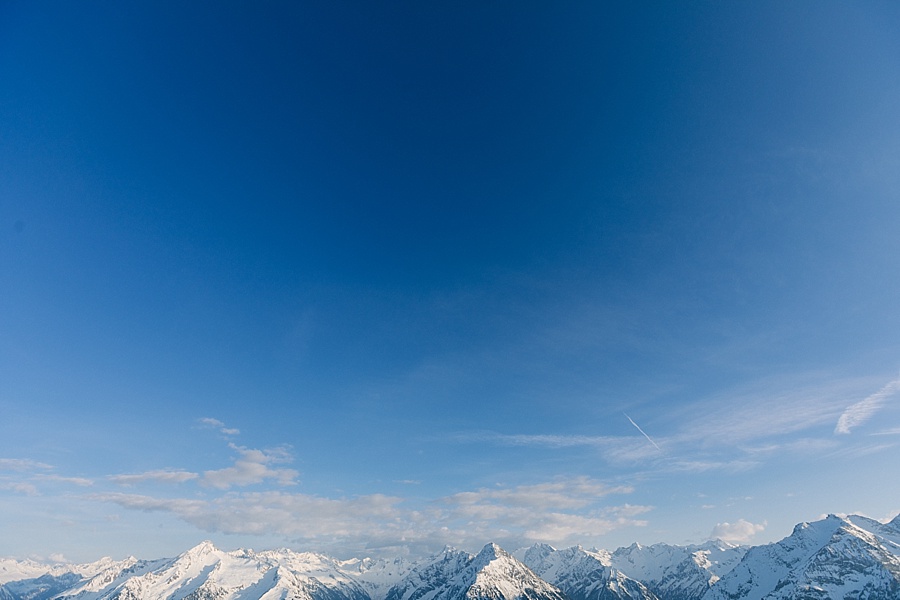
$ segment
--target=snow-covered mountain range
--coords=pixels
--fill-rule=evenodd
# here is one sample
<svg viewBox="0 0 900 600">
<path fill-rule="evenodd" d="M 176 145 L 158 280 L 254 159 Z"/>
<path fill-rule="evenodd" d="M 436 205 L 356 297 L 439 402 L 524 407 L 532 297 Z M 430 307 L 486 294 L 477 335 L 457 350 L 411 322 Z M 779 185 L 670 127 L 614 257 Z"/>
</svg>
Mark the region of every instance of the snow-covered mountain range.
<svg viewBox="0 0 900 600">
<path fill-rule="evenodd" d="M 337 560 L 320 554 L 282 549 L 260 552 L 248 550 L 222 551 L 206 541 L 172 559 L 116 561 L 109 559 L 83 565 L 49 564 L 0 558 L 0 600 L 647 600 L 900 600 L 900 515 L 887 525 L 861 516 L 840 517 L 832 515 L 823 520 L 797 525 L 791 535 L 776 543 L 749 548 L 717 541 L 695 546 L 634 545 L 611 552 L 574 547 L 560 550 L 541 543 L 511 554 L 495 544 L 488 544 L 476 555 L 451 549 L 419 561 L 372 559 Z"/>
</svg>

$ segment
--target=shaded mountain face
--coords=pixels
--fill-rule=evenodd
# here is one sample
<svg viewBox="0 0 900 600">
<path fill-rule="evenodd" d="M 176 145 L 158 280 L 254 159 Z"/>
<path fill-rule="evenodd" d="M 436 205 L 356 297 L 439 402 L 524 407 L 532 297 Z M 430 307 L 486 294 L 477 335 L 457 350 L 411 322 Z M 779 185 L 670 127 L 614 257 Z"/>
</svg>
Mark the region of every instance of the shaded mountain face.
<svg viewBox="0 0 900 600">
<path fill-rule="evenodd" d="M 545 544 L 532 546 L 524 554 L 524 563 L 544 579 L 554 584 L 571 600 L 660 600 L 644 584 L 631 578 L 611 566 L 609 553 L 588 551 L 580 547 L 574 547 L 563 550 L 557 550 Z"/>
<path fill-rule="evenodd" d="M 464 597 L 468 600 L 567 600 L 557 588 L 543 580 L 526 566 L 497 545 L 492 543 L 486 545 L 459 576 L 456 581 L 463 586 L 467 586 Z M 441 600 L 456 600 L 459 596 L 450 593 Z"/>
<path fill-rule="evenodd" d="M 900 517 L 886 525 L 861 516 L 840 517 L 832 515 L 821 521 L 797 524 L 790 536 L 776 543 L 756 547 L 749 550 L 739 564 L 729 572 L 704 596 L 703 600 L 827 600 L 833 599 L 896 600 L 900 597 Z"/>
<path fill-rule="evenodd" d="M 289 550 L 222 552 L 207 541 L 174 558 L 148 561 L 129 558 L 119 562 L 108 559 L 81 565 L 44 565 L 31 561 L 0 560 L 0 600 L 833 600 L 900 600 L 900 517 L 886 524 L 858 516 L 828 518 L 799 525 L 782 541 L 749 549 L 715 541 L 698 546 L 634 545 L 611 552 L 575 547 L 559 550 L 542 543 L 510 554 L 495 544 L 488 544 L 476 555 L 451 549 L 419 561 L 358 559 L 342 561 L 314 553 L 300 553 Z"/>
<path fill-rule="evenodd" d="M 680 546 L 664 544 L 645 546 L 636 544 L 616 550 L 610 557 L 610 564 L 644 584 L 662 600 L 699 600 L 726 573 L 738 563 L 747 551 L 747 547 L 737 546 L 717 540 L 700 545 Z"/>
<path fill-rule="evenodd" d="M 46 574 L 33 578 L 10 582 L 0 587 L 0 600 L 48 600 L 66 591 L 79 582 L 82 578 L 78 574 L 69 572 L 58 575 Z"/>
<path fill-rule="evenodd" d="M 445 549 L 442 553 L 415 566 L 410 571 L 388 590 L 385 600 L 431 600 L 443 592 L 466 567 L 474 557 L 467 553 L 451 549 Z"/>
<path fill-rule="evenodd" d="M 309 600 L 370 600 L 370 596 L 356 579 L 341 570 L 339 562 L 328 557 L 310 553 L 297 553 L 287 550 L 256 553 L 249 551 L 224 552 L 205 542 L 173 559 L 148 562 L 131 559 L 110 565 L 91 576 L 83 577 L 76 585 L 56 596 L 56 600 L 152 600 L 176 599 L 183 600 L 240 600 L 290 598 Z"/>
<path fill-rule="evenodd" d="M 282 550 L 255 553 L 247 550 L 224 552 L 205 542 L 173 559 L 139 561 L 133 558 L 118 562 L 109 561 L 78 569 L 13 580 L 0 587 L 0 600 L 190 600 L 566 600 L 559 590 L 543 580 L 498 546 L 489 543 L 477 556 L 450 549 L 421 562 L 360 560 L 340 561 L 323 555 Z M 9 569 L 12 577 L 37 574 L 36 567 L 26 565 Z"/>
<path fill-rule="evenodd" d="M 495 544 L 488 544 L 475 556 L 454 550 L 446 550 L 435 558 L 428 560 L 417 566 L 388 592 L 386 600 L 567 600 L 559 590 L 539 577 L 526 566 Z"/>
</svg>

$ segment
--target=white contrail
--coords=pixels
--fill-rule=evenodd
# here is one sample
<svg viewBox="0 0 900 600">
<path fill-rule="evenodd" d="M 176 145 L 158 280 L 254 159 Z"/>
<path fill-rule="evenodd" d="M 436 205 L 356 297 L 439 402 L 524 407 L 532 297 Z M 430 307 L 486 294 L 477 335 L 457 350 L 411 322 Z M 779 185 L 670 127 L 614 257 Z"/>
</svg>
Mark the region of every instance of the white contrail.
<svg viewBox="0 0 900 600">
<path fill-rule="evenodd" d="M 661 451 L 661 449 L 653 440 L 649 435 L 640 428 L 635 421 L 630 418 L 627 414 L 623 412 L 623 414 L 636 429 L 658 450 Z"/>
<path fill-rule="evenodd" d="M 846 408 L 840 417 L 834 431 L 835 434 L 849 434 L 853 428 L 862 424 L 875 414 L 882 406 L 888 398 L 900 391 L 900 377 L 890 382 L 877 392 L 858 402 Z"/>
</svg>

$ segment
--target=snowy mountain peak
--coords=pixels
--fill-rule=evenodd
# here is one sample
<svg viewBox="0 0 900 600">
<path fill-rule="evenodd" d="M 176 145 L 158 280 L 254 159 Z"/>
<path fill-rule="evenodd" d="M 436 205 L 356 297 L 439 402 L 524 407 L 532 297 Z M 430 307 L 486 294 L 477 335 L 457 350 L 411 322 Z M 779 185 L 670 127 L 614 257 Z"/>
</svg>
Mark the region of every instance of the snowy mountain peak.
<svg viewBox="0 0 900 600">
<path fill-rule="evenodd" d="M 717 538 L 712 540 L 709 540 L 699 545 L 699 549 L 704 550 L 727 550 L 739 547 L 737 546 L 739 545 Z"/>
<path fill-rule="evenodd" d="M 778 542 L 750 549 L 736 567 L 721 578 L 703 600 L 792 600 L 796 598 L 865 598 L 869 600 L 895 600 L 900 597 L 900 557 L 897 553 L 898 546 L 884 525 L 865 517 L 828 515 L 823 520 L 796 525 L 791 535 Z"/>
<path fill-rule="evenodd" d="M 205 540 L 183 553 L 182 556 L 203 556 L 211 553 L 218 552 L 218 550 L 215 546 L 212 541 Z"/>
<path fill-rule="evenodd" d="M 526 564 L 542 578 L 557 587 L 571 600 L 657 600 L 656 596 L 641 583 L 610 567 L 610 555 L 606 553 L 586 551 L 580 545 L 561 550 L 555 550 L 547 546 L 534 546 L 531 552 L 526 552 Z"/>
<path fill-rule="evenodd" d="M 557 551 L 554 547 L 544 543 L 537 543 L 523 551 L 519 551 L 515 554 L 516 558 L 520 560 L 526 565 L 537 573 L 542 574 L 550 565 L 550 559 Z"/>
<path fill-rule="evenodd" d="M 0 558 L 0 585 L 12 581 L 35 578 L 55 572 L 64 573 L 66 568 L 62 565 L 50 565 L 27 559 L 20 561 L 12 559 Z"/>
<path fill-rule="evenodd" d="M 466 600 L 565 600 L 563 594 L 555 587 L 542 579 L 526 566 L 496 544 L 490 542 L 475 557 L 466 571 L 474 573 L 474 577 L 465 594 Z M 469 583 L 468 579 L 470 575 L 464 573 L 462 582 Z"/>
<path fill-rule="evenodd" d="M 490 563 L 499 559 L 504 559 L 508 558 L 514 560 L 512 556 L 495 543 L 487 543 L 476 556 L 473 561 L 473 565 L 477 568 L 482 568 Z"/>
<path fill-rule="evenodd" d="M 526 549 L 522 555 L 526 564 L 541 559 L 545 559 L 558 550 L 554 547 L 545 543 L 536 543 Z"/>
<path fill-rule="evenodd" d="M 784 540 L 750 549 L 718 540 L 690 546 L 632 544 L 610 553 L 575 546 L 559 550 L 547 544 L 536 544 L 513 555 L 494 543 L 486 544 L 476 556 L 450 548 L 414 563 L 402 558 L 339 560 L 320 554 L 282 549 L 256 553 L 250 550 L 223 551 L 207 540 L 174 558 L 151 561 L 105 559 L 84 565 L 55 565 L 0 559 L 0 600 L 834 600 L 900 600 L 900 516 L 885 524 L 863 516 L 830 515 L 820 520 L 798 524 Z"/>
</svg>

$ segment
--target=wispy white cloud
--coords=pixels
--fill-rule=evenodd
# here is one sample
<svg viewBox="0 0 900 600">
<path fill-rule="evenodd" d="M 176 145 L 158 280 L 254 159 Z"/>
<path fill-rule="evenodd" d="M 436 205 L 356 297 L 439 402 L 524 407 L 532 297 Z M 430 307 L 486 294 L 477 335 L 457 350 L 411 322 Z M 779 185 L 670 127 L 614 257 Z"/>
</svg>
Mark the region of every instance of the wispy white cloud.
<svg viewBox="0 0 900 600">
<path fill-rule="evenodd" d="M 48 464 L 30 459 L 10 458 L 0 458 L 0 472 L 11 472 L 19 474 L 15 477 L 25 477 L 32 481 L 40 480 L 51 481 L 66 481 L 70 483 L 77 483 L 83 481 L 79 478 L 66 478 L 51 474 L 46 472 L 52 471 L 54 467 Z M 10 477 L 4 477 L 0 482 L 0 489 L 28 496 L 39 496 L 40 492 L 36 485 L 28 481 L 14 480 Z"/>
<path fill-rule="evenodd" d="M 899 442 L 894 441 L 886 443 L 870 444 L 866 443 L 840 448 L 826 455 L 831 458 L 841 457 L 844 458 L 858 458 L 873 455 L 897 447 Z"/>
<path fill-rule="evenodd" d="M 703 399 L 663 417 L 667 432 L 651 437 L 626 413 L 626 418 L 637 431 L 637 436 L 613 435 L 503 434 L 485 431 L 455 434 L 449 440 L 464 443 L 485 443 L 549 449 L 585 448 L 613 466 L 636 469 L 644 473 L 703 472 L 717 470 L 735 472 L 755 468 L 783 456 L 797 458 L 834 452 L 842 443 L 825 431 L 844 412 L 861 416 L 878 407 L 893 393 L 900 391 L 900 381 L 891 384 L 851 410 L 846 408 L 846 397 L 871 384 L 871 380 L 853 379 L 826 380 L 819 377 L 807 376 L 803 378 L 777 379 L 757 382 L 754 386 Z M 882 435 L 891 435 L 900 430 L 886 430 Z"/>
<path fill-rule="evenodd" d="M 757 461 L 736 459 L 737 460 L 731 460 L 676 459 L 663 463 L 663 468 L 670 473 L 703 473 L 713 471 L 721 471 L 735 473 L 744 471 L 758 467 L 761 463 Z"/>
<path fill-rule="evenodd" d="M 114 503 L 126 509 L 169 513 L 204 530 L 224 533 L 291 536 L 300 541 L 313 542 L 321 549 L 331 544 L 346 548 L 414 546 L 436 551 L 448 543 L 460 547 L 478 548 L 489 540 L 518 544 L 536 540 L 557 543 L 589 541 L 617 528 L 647 524 L 636 517 L 649 511 L 650 507 L 637 505 L 603 506 L 599 504 L 604 496 L 631 492 L 627 486 L 609 486 L 585 476 L 523 486 L 492 488 L 460 493 L 436 500 L 424 507 L 409 507 L 403 498 L 376 494 L 347 498 L 328 498 L 307 494 L 276 491 L 229 493 L 214 499 L 182 498 L 161 498 L 145 495 L 114 493 L 91 495 L 94 500 Z"/>
<path fill-rule="evenodd" d="M 640 436 L 596 436 L 545 434 L 504 434 L 488 431 L 473 432 L 457 433 L 444 439 L 460 443 L 489 443 L 510 446 L 556 449 L 583 447 L 595 450 L 608 461 L 612 463 L 631 463 L 660 458 L 657 448 L 649 447 Z"/>
<path fill-rule="evenodd" d="M 835 434 L 850 434 L 852 429 L 868 421 L 885 403 L 891 397 L 900 392 L 900 377 L 890 382 L 878 391 L 862 400 L 847 407 L 840 416 L 834 431 Z"/>
<path fill-rule="evenodd" d="M 525 434 L 503 434 L 491 431 L 478 431 L 474 432 L 462 432 L 451 435 L 446 439 L 466 443 L 486 442 L 514 446 L 530 446 L 556 448 L 574 447 L 581 446 L 598 447 L 602 448 L 620 443 L 621 439 L 613 436 L 556 435 L 548 434 L 529 435 Z"/>
<path fill-rule="evenodd" d="M 137 473 L 108 475 L 106 479 L 117 485 L 132 486 L 147 483 L 180 484 L 195 480 L 204 486 L 224 490 L 231 488 L 262 483 L 266 481 L 274 481 L 278 486 L 294 485 L 299 472 L 286 468 L 274 468 L 274 465 L 291 462 L 293 458 L 286 448 L 279 448 L 263 450 L 243 447 L 229 442 L 228 447 L 237 454 L 232 465 L 224 468 L 208 470 L 201 473 L 176 469 L 160 469 Z M 221 423 L 214 419 L 204 419 L 212 425 L 217 425 Z"/>
<path fill-rule="evenodd" d="M 25 482 L 0 482 L 0 489 L 8 490 L 12 492 L 29 496 L 39 496 L 40 494 L 37 488 L 33 484 Z"/>
<path fill-rule="evenodd" d="M 648 443 L 644 435 L 591 437 L 587 436 L 543 435 L 508 435 L 490 432 L 478 432 L 471 434 L 457 434 L 450 439 L 454 441 L 478 443 L 491 443 L 554 449 L 573 447 L 585 447 L 597 452 L 598 456 L 610 464 L 618 466 L 629 466 L 639 468 L 646 472 L 673 473 L 696 473 L 718 470 L 730 472 L 739 472 L 759 466 L 762 462 L 750 456 L 713 456 L 708 449 L 698 450 L 698 442 L 691 436 L 669 436 L 663 442 L 671 451 L 666 454 L 661 453 L 656 443 Z"/>
<path fill-rule="evenodd" d="M 892 435 L 900 435 L 900 428 L 891 428 L 893 429 L 888 429 L 876 432 L 871 433 L 870 435 L 882 436 L 883 435 L 889 436 Z"/>
<path fill-rule="evenodd" d="M 605 511 L 596 511 L 586 514 L 577 514 L 553 511 L 549 511 L 536 514 L 525 509 L 506 510 L 494 517 L 508 529 L 521 529 L 521 539 L 561 545 L 576 543 L 580 540 L 593 539 L 625 526 L 645 526 L 648 522 L 634 518 L 633 510 L 639 507 L 628 506 L 620 510 L 612 509 Z M 652 511 L 651 507 L 640 507 L 641 512 Z"/>
<path fill-rule="evenodd" d="M 222 469 L 205 471 L 202 476 L 201 483 L 219 489 L 227 489 L 234 486 L 243 486 L 260 483 L 266 480 L 274 480 L 280 485 L 294 485 L 299 473 L 292 469 L 273 469 L 268 465 L 288 462 L 292 459 L 285 449 L 266 450 L 252 449 L 231 444 L 228 446 L 236 451 L 239 455 L 232 466 Z"/>
<path fill-rule="evenodd" d="M 123 474 L 108 476 L 109 480 L 119 485 L 129 486 L 147 482 L 168 483 L 172 483 L 177 484 L 192 480 L 198 479 L 200 475 L 192 472 L 181 470 L 161 469 L 135 474 Z"/>
<path fill-rule="evenodd" d="M 26 459 L 4 458 L 0 458 L 0 471 L 9 471 L 22 472 L 44 470 L 50 470 L 54 468 L 51 465 L 37 461 Z"/>
<path fill-rule="evenodd" d="M 580 508 L 594 503 L 597 498 L 614 493 L 631 493 L 634 489 L 629 486 L 620 486 L 610 487 L 599 481 L 583 477 L 568 478 L 539 484 L 518 486 L 513 488 L 483 489 L 471 492 L 463 492 L 444 498 L 445 503 L 460 506 L 487 505 L 497 505 L 525 507 L 536 510 L 565 509 Z"/>
<path fill-rule="evenodd" d="M 206 500 L 159 498 L 145 495 L 116 493 L 101 493 L 88 496 L 88 498 L 99 501 L 115 503 L 125 508 L 149 512 L 159 511 L 164 512 L 171 512 L 184 518 L 205 507 L 210 503 Z"/>
<path fill-rule="evenodd" d="M 83 487 L 88 487 L 93 485 L 94 481 L 90 479 L 81 477 L 67 477 L 51 474 L 39 474 L 34 476 L 33 480 L 67 483 Z"/>
<path fill-rule="evenodd" d="M 272 535 L 292 538 L 297 543 L 311 543 L 323 551 L 330 546 L 360 550 L 370 543 L 391 539 L 400 544 L 421 541 L 427 534 L 427 519 L 423 516 L 397 508 L 402 499 L 378 494 L 349 498 L 328 498 L 305 494 L 266 491 L 247 493 L 229 493 L 215 499 L 160 498 L 143 495 L 115 493 L 93 495 L 93 499 L 116 504 L 126 509 L 170 514 L 204 531 L 246 535 Z"/>
<path fill-rule="evenodd" d="M 757 445 L 745 445 L 740 447 L 742 451 L 758 460 L 769 457 L 786 454 L 797 456 L 820 455 L 825 452 L 833 450 L 838 446 L 838 442 L 831 437 L 825 438 L 803 437 L 785 441 L 767 442 Z"/>
<path fill-rule="evenodd" d="M 707 445 L 735 446 L 792 435 L 832 422 L 840 413 L 844 406 L 847 394 L 859 389 L 860 382 L 855 380 L 799 382 L 795 381 L 774 380 L 760 382 L 753 387 L 707 399 L 695 405 L 693 409 L 683 416 L 680 439 Z"/>
<path fill-rule="evenodd" d="M 554 543 L 589 541 L 617 528 L 647 524 L 638 517 L 651 508 L 633 504 L 603 506 L 604 499 L 611 495 L 632 493 L 631 486 L 610 484 L 586 477 L 570 477 L 517 486 L 498 486 L 453 494 L 411 507 L 404 498 L 375 494 L 346 498 L 332 498 L 269 489 L 262 491 L 227 491 L 253 484 L 295 485 L 298 472 L 280 465 L 293 459 L 287 448 L 259 450 L 230 443 L 229 448 L 236 453 L 232 466 L 197 473 L 168 469 L 110 476 L 108 480 L 121 486 L 150 482 L 180 483 L 194 481 L 208 489 L 201 496 L 180 498 L 162 497 L 150 494 L 98 493 L 89 497 L 133 510 L 168 513 L 206 531 L 239 534 L 288 536 L 298 543 L 315 543 L 317 547 L 399 547 L 437 550 L 446 545 L 480 547 L 486 540 L 507 541 L 512 547 L 533 540 Z M 518 440 L 501 440 L 501 443 L 569 443 L 564 440 Z M 226 490 L 218 497 L 211 490 Z M 419 484 L 412 479 L 401 483 Z M 218 426 L 218 421 L 206 425 Z"/>
<path fill-rule="evenodd" d="M 725 522 L 716 524 L 713 529 L 709 537 L 710 540 L 720 539 L 728 542 L 744 544 L 749 543 L 756 534 L 765 530 L 767 524 L 764 522 L 760 524 L 754 524 L 742 518 L 733 523 Z"/>
<path fill-rule="evenodd" d="M 209 417 L 205 417 L 198 420 L 204 426 L 216 429 L 224 435 L 229 436 L 238 435 L 241 430 L 234 428 L 229 428 L 225 426 L 224 422 L 214 418 Z"/>
</svg>

